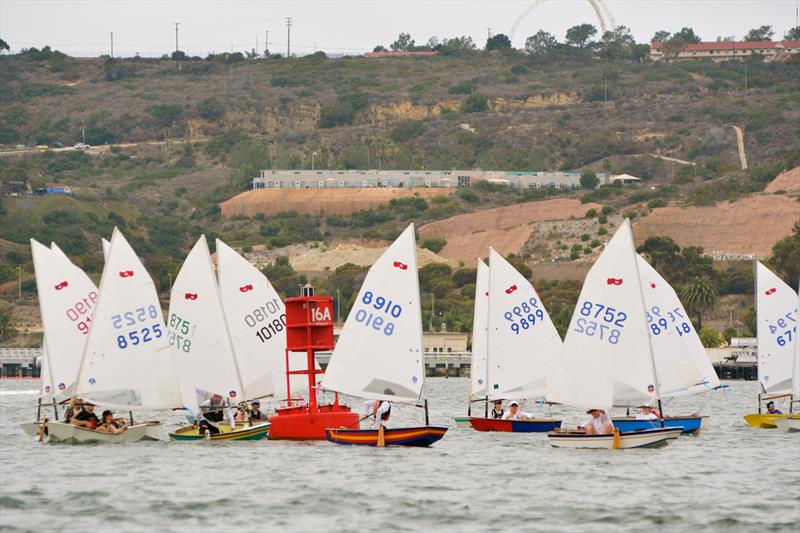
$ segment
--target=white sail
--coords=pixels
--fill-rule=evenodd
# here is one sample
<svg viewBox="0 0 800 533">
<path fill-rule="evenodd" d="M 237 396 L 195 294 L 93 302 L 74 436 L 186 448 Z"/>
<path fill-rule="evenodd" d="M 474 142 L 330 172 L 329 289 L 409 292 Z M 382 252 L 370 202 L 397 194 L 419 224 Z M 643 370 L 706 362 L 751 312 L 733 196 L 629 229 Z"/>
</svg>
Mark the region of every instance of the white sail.
<svg viewBox="0 0 800 533">
<path fill-rule="evenodd" d="M 792 390 L 793 401 L 800 401 L 800 335 L 800 328 L 796 327 L 794 329 L 795 334 L 793 339 L 794 347 L 794 362 L 793 367 Z M 795 315 L 796 324 L 800 326 L 800 290 L 798 293 L 797 305 Z"/>
<path fill-rule="evenodd" d="M 554 360 L 558 357 L 562 344 L 560 337 L 537 293 L 529 281 L 496 251 L 490 248 L 488 326 L 488 369 L 489 399 L 502 399 L 542 398 L 546 393 L 546 380 Z"/>
<path fill-rule="evenodd" d="M 103 238 L 102 239 L 102 247 L 104 259 L 107 262 L 110 248 L 110 243 L 107 239 Z"/>
<path fill-rule="evenodd" d="M 720 383 L 715 371 L 695 329 L 677 294 L 669 284 L 646 260 L 637 255 L 642 288 L 644 295 L 648 325 L 653 347 L 662 396 L 675 396 L 701 392 L 719 387 Z"/>
<path fill-rule="evenodd" d="M 32 239 L 31 246 L 44 335 L 44 343 L 47 347 L 47 361 L 53 392 L 58 399 L 67 397 L 72 393 L 80 362 L 98 299 L 98 291 L 91 279 L 79 268 L 73 264 L 61 250 L 55 245 L 50 249 Z"/>
<path fill-rule="evenodd" d="M 798 297 L 792 288 L 758 261 L 756 268 L 757 335 L 758 339 L 758 377 L 764 393 L 768 395 L 790 394 L 792 388 L 794 363 L 798 329 Z"/>
<path fill-rule="evenodd" d="M 154 283 L 138 257 L 122 234 L 115 228 L 112 237 L 109 255 L 101 278 L 100 293 L 91 328 L 83 354 L 78 380 L 77 395 L 108 407 L 130 410 L 170 409 L 180 407 L 181 403 L 168 348 L 167 335 L 159 300 Z"/>
<path fill-rule="evenodd" d="M 285 305 L 264 274 L 221 240 L 216 239 L 217 272 L 221 298 L 243 383 L 246 399 L 270 396 L 283 400 L 287 397 L 286 368 L 286 322 Z M 308 389 L 307 375 L 293 375 L 291 383 L 292 396 Z M 292 369 L 304 367 L 306 353 L 290 353 Z"/>
<path fill-rule="evenodd" d="M 46 341 L 44 339 L 41 347 L 40 372 L 40 396 L 43 401 L 53 399 L 57 390 L 57 384 L 53 381 L 51 372 L 50 371 L 49 355 L 47 350 Z"/>
<path fill-rule="evenodd" d="M 548 382 L 547 401 L 586 408 L 610 409 L 613 405 L 634 405 L 654 399 L 657 392 L 649 343 L 647 321 L 643 306 L 641 285 L 639 279 L 630 223 L 627 219 L 606 246 L 604 250 L 587 275 L 570 324 L 559 359 Z"/>
<path fill-rule="evenodd" d="M 189 389 L 201 395 L 218 394 L 235 402 L 246 399 L 228 330 L 205 236 L 201 236 L 188 255 L 173 285 L 168 318 L 168 339 L 171 346 L 176 373 L 184 395 Z M 190 409 L 196 394 L 192 394 L 185 402 Z"/>
<path fill-rule="evenodd" d="M 487 337 L 488 315 L 489 279 L 489 268 L 482 260 L 478 258 L 473 321 L 471 362 L 470 369 L 471 378 L 470 395 L 471 400 L 486 397 L 487 393 L 486 379 L 487 369 Z"/>
<path fill-rule="evenodd" d="M 370 269 L 349 314 L 333 353 L 322 382 L 324 389 L 368 399 L 376 399 L 412 403 L 420 398 L 424 380 L 421 315 L 414 228 L 412 223 L 384 253 Z"/>
</svg>

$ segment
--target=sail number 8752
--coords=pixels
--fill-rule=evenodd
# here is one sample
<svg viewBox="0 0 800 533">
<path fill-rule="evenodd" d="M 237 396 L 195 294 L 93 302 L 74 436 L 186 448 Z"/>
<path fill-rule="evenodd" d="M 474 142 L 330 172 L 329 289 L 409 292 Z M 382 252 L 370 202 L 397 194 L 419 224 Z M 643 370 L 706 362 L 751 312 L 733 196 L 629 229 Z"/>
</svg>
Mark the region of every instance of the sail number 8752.
<svg viewBox="0 0 800 533">
<path fill-rule="evenodd" d="M 626 313 L 600 303 L 594 303 L 589 301 L 585 301 L 580 304 L 580 313 L 582 317 L 577 319 L 574 331 L 591 337 L 597 337 L 602 340 L 606 340 L 611 344 L 618 344 L 627 317 Z"/>
</svg>

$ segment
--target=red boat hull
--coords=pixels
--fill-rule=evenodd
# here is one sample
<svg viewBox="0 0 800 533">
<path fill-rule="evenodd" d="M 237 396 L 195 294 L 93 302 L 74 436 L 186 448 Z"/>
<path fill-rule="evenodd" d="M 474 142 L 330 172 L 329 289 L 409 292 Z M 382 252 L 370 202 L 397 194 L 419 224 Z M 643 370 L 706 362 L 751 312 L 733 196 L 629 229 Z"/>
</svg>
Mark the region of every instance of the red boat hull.
<svg viewBox="0 0 800 533">
<path fill-rule="evenodd" d="M 528 433 L 549 432 L 561 427 L 561 420 L 553 419 L 537 419 L 518 421 L 495 419 L 475 417 L 470 417 L 470 423 L 473 428 L 478 431 L 487 432 L 491 431 L 498 432 Z"/>
<path fill-rule="evenodd" d="M 423 426 L 423 427 L 384 429 L 384 442 L 386 446 L 412 446 L 427 447 L 441 439 L 447 431 L 447 427 Z M 378 430 L 327 429 L 326 433 L 327 439 L 335 444 L 377 446 Z"/>
<path fill-rule="evenodd" d="M 269 438 L 275 440 L 326 440 L 326 428 L 358 428 L 359 415 L 345 406 L 337 405 L 324 405 L 319 407 L 319 411 L 311 413 L 306 406 L 290 407 L 276 410 L 276 414 L 268 419 L 271 424 Z"/>
</svg>

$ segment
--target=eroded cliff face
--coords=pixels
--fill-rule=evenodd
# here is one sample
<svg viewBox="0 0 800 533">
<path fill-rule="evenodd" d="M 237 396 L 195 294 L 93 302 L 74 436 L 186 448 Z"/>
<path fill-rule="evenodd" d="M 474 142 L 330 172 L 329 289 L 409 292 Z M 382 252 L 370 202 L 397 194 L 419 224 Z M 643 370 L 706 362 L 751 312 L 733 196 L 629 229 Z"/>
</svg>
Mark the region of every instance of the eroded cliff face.
<svg viewBox="0 0 800 533">
<path fill-rule="evenodd" d="M 301 131 L 315 130 L 318 126 L 321 104 L 315 103 L 300 103 L 285 107 L 267 107 L 261 110 L 254 107 L 233 108 L 226 110 L 222 123 L 225 128 L 235 128 L 247 131 L 274 134 L 285 128 Z M 372 104 L 357 114 L 355 120 L 356 124 L 367 124 L 372 125 L 404 120 L 420 120 L 441 115 L 442 113 L 459 111 L 462 103 L 461 99 L 448 99 L 428 104 L 418 104 L 406 99 L 388 104 Z M 507 112 L 519 110 L 574 104 L 580 100 L 576 93 L 556 92 L 530 96 L 524 99 L 496 98 L 489 101 L 489 109 L 496 112 Z M 193 120 L 189 126 L 191 131 L 202 134 L 209 133 L 215 129 L 215 124 L 201 120 Z"/>
</svg>

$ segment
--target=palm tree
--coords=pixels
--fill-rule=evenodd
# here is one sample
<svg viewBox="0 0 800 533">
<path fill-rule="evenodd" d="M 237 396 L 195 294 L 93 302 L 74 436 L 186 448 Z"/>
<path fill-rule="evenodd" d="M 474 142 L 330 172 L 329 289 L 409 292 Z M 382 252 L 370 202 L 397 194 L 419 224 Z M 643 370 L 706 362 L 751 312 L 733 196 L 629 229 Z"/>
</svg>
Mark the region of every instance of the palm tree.
<svg viewBox="0 0 800 533">
<path fill-rule="evenodd" d="M 697 320 L 696 329 L 699 331 L 702 327 L 702 317 L 704 313 L 711 310 L 714 306 L 717 300 L 718 294 L 716 289 L 708 277 L 704 276 L 700 276 L 692 279 L 681 289 L 680 297 L 689 313 L 695 315 Z"/>
</svg>

